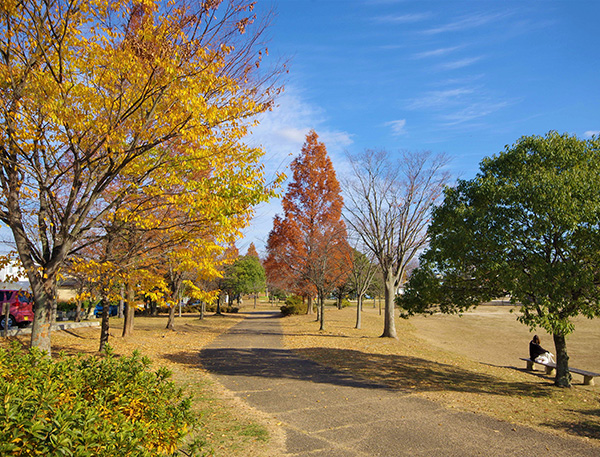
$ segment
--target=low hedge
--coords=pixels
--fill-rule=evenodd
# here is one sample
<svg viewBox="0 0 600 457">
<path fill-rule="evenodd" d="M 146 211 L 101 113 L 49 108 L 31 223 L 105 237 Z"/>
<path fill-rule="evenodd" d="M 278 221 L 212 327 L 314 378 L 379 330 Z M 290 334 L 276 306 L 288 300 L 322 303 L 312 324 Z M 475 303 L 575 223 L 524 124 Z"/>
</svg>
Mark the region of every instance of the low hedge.
<svg viewBox="0 0 600 457">
<path fill-rule="evenodd" d="M 163 368 L 153 371 L 149 370 L 150 360 L 135 353 L 129 357 L 115 357 L 109 349 L 102 357 L 60 356 L 55 362 L 38 350 L 25 350 L 14 345 L 7 349 L 0 348 L 0 455 L 34 456 L 157 456 L 178 455 L 178 449 L 194 423 L 190 399 L 169 380 L 170 372 Z"/>
</svg>

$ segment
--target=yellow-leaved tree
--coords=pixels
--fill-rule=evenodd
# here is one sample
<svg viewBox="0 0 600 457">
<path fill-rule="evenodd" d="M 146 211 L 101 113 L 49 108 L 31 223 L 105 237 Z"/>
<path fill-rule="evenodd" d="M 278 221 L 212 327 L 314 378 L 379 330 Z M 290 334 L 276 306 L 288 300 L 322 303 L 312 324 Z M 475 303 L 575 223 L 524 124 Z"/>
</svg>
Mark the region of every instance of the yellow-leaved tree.
<svg viewBox="0 0 600 457">
<path fill-rule="evenodd" d="M 252 205 L 270 196 L 259 161 L 263 151 L 245 146 L 243 139 L 254 116 L 268 108 L 279 89 L 275 86 L 278 70 L 264 71 L 259 66 L 264 53 L 259 44 L 265 21 L 257 21 L 250 3 L 243 0 L 188 2 L 181 0 L 34 0 L 8 1 L 0 3 L 0 186 L 0 220 L 10 227 L 19 256 L 29 278 L 36 305 L 31 344 L 50 352 L 50 322 L 56 278 L 66 259 L 97 238 L 103 238 L 104 223 L 124 207 L 132 210 L 127 222 L 139 227 L 156 223 L 148 219 L 148 211 L 135 212 L 135 198 L 163 193 L 161 203 L 176 195 L 170 205 L 181 204 L 217 188 L 239 190 L 241 198 L 229 200 L 224 190 L 220 199 L 212 200 L 211 221 L 226 221 L 237 211 L 243 212 L 227 230 L 235 232 L 252 211 Z M 187 178 L 194 170 L 196 192 L 186 196 Z"/>
</svg>

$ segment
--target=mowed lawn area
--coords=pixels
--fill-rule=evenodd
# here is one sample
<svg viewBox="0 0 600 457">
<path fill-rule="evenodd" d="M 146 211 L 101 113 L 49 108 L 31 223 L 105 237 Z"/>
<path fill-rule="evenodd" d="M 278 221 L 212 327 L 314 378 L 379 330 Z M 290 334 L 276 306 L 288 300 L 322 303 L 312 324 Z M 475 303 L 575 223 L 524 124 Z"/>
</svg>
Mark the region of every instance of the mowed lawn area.
<svg viewBox="0 0 600 457">
<path fill-rule="evenodd" d="M 486 414 L 512 423 L 544 428 L 559 434 L 566 434 L 600 444 L 600 379 L 596 379 L 596 386 L 582 386 L 582 376 L 573 373 L 573 389 L 554 388 L 552 377 L 547 377 L 540 367 L 533 373 L 525 371 L 525 363 L 518 357 L 528 357 L 528 344 L 533 335 L 526 326 L 516 321 L 517 314 L 510 312 L 511 306 L 482 306 L 461 316 L 450 315 L 417 316 L 407 320 L 397 319 L 398 340 L 378 338 L 383 329 L 383 318 L 369 301 L 364 305 L 362 330 L 354 329 L 356 314 L 354 307 L 339 310 L 332 308 L 325 311 L 325 331 L 320 333 L 314 316 L 294 316 L 284 319 L 286 346 L 315 361 L 377 381 L 399 390 L 440 402 L 451 408 Z M 567 340 L 571 366 L 600 373 L 600 320 L 580 319 L 576 320 L 576 331 Z M 543 347 L 554 352 L 552 337 L 538 330 Z"/>
</svg>

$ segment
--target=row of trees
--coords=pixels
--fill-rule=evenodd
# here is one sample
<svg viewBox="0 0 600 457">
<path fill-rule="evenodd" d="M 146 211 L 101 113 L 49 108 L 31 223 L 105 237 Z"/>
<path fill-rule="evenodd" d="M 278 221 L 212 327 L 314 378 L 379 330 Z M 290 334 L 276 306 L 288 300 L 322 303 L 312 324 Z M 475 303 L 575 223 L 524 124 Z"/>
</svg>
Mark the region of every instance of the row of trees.
<svg viewBox="0 0 600 457">
<path fill-rule="evenodd" d="M 308 312 L 312 311 L 312 297 L 318 297 L 320 329 L 324 326 L 324 298 L 351 279 L 359 300 L 357 311 L 357 327 L 359 327 L 362 298 L 375 276 L 374 264 L 378 264 L 379 276 L 383 279 L 385 302 L 384 337 L 396 337 L 394 314 L 396 292 L 406 278 L 407 270 L 427 241 L 426 231 L 432 207 L 440 198 L 449 176 L 443 169 L 448 160 L 443 156 L 434 156 L 427 152 L 415 153 L 404 152 L 399 163 L 393 163 L 387 153 L 369 151 L 357 156 L 349 156 L 353 174 L 343 183 L 347 199 L 344 207 L 342 191 L 324 144 L 318 141 L 317 133 L 310 131 L 300 154 L 292 163 L 293 178 L 282 201 L 284 215 L 276 217 L 268 239 L 266 267 L 271 284 L 305 297 L 308 302 Z M 348 240 L 347 225 L 351 228 L 351 238 L 358 249 L 352 249 Z"/>
<path fill-rule="evenodd" d="M 209 300 L 215 296 L 204 285 L 219 276 L 221 265 L 227 262 L 225 249 L 248 223 L 254 206 L 274 194 L 259 165 L 263 150 L 246 146 L 243 140 L 255 115 L 269 108 L 279 89 L 275 84 L 279 69 L 262 70 L 260 40 L 265 24 L 252 13 L 253 3 L 242 0 L 195 2 L 150 0 L 126 2 L 69 0 L 29 0 L 3 3 L 0 7 L 0 186 L 0 220 L 11 230 L 36 303 L 31 345 L 50 352 L 50 325 L 57 280 L 69 268 L 93 278 L 104 301 L 109 300 L 115 281 L 127 286 L 126 328 L 130 328 L 134 293 L 158 287 L 166 290 L 175 301 L 186 284 L 198 298 Z"/>
<path fill-rule="evenodd" d="M 480 172 L 473 180 L 459 180 L 455 186 L 449 186 L 449 176 L 445 169 L 448 159 L 425 152 L 401 154 L 399 162 L 392 163 L 387 153 L 370 151 L 349 158 L 352 174 L 344 181 L 345 207 L 339 185 L 324 146 L 314 132 L 309 132 L 300 156 L 292 163 L 293 179 L 283 200 L 284 215 L 276 217 L 268 242 L 266 268 L 271 283 L 308 298 L 310 313 L 312 296 L 319 297 L 321 330 L 323 326 L 323 299 L 337 287 L 341 288 L 351 278 L 358 297 L 357 324 L 359 328 L 362 297 L 374 275 L 373 266 L 377 264 L 385 289 L 384 337 L 395 337 L 394 304 L 401 306 L 405 317 L 418 313 L 458 313 L 497 297 L 509 295 L 513 303 L 520 306 L 519 320 L 532 328 L 541 327 L 553 335 L 557 356 L 556 386 L 570 386 L 566 338 L 574 329 L 573 318 L 581 314 L 590 318 L 600 315 L 600 139 L 583 140 L 551 131 L 544 137 L 524 137 L 496 157 L 483 159 Z M 411 275 L 404 295 L 396 298 L 397 292 L 420 255 L 420 265 Z M 347 241 L 347 226 L 359 249 L 353 251 Z"/>
</svg>

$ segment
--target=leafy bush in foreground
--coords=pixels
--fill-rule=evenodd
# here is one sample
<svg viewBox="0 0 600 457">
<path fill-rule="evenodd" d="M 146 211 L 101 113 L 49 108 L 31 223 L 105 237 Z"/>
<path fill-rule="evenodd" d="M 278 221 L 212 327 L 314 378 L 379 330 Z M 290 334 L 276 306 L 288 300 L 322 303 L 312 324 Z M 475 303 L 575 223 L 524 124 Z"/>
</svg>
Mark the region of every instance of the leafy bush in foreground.
<svg viewBox="0 0 600 457">
<path fill-rule="evenodd" d="M 116 357 L 108 350 L 104 357 L 62 357 L 55 361 L 35 349 L 27 351 L 13 345 L 10 349 L 0 349 L 0 455 L 91 456 L 152 456 L 173 455 L 192 424 L 191 401 L 169 380 L 170 372 L 162 367 L 154 372 L 149 370 L 150 360 L 135 353 L 130 357 Z"/>
</svg>

